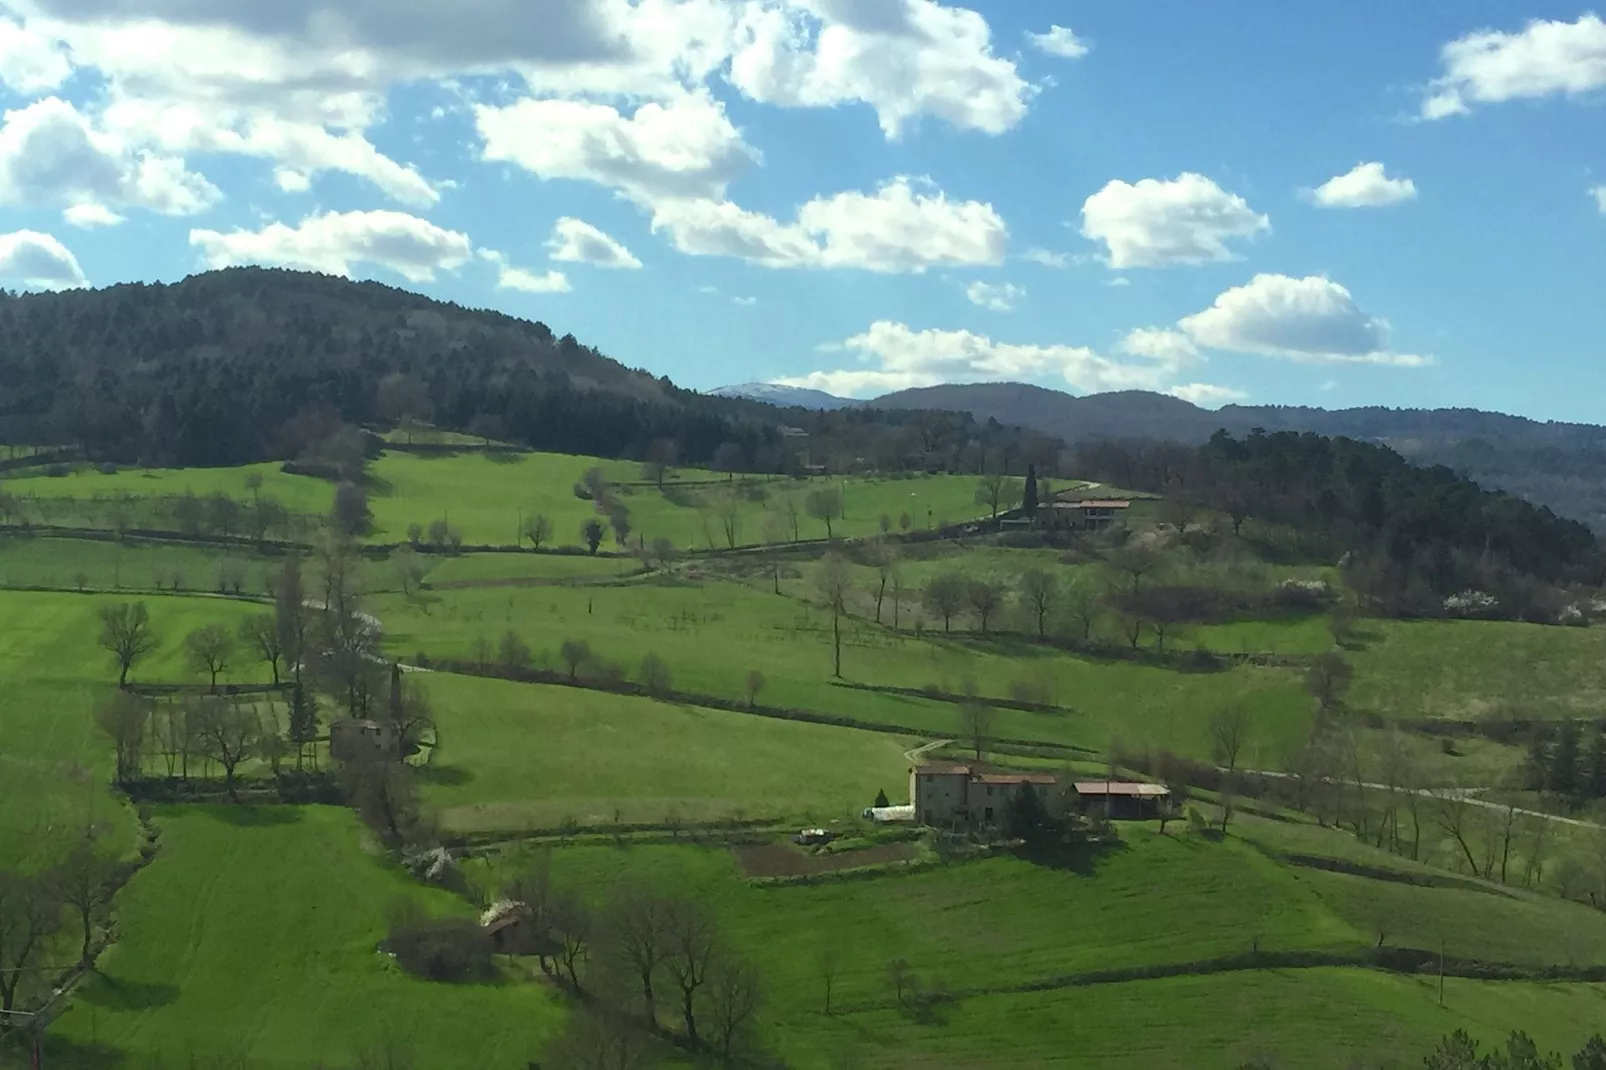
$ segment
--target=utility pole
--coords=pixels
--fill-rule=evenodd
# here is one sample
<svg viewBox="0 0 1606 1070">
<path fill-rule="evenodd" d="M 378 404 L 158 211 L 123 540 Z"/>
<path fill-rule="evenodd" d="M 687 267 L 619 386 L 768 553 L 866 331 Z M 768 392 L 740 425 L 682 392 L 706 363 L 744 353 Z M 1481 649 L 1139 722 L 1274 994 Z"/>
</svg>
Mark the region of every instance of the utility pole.
<svg viewBox="0 0 1606 1070">
<path fill-rule="evenodd" d="M 1442 1008 L 1444 1004 L 1445 964 L 1445 941 L 1441 936 L 1441 953 L 1439 966 L 1438 989 L 1438 998 L 1439 1004 Z"/>
</svg>

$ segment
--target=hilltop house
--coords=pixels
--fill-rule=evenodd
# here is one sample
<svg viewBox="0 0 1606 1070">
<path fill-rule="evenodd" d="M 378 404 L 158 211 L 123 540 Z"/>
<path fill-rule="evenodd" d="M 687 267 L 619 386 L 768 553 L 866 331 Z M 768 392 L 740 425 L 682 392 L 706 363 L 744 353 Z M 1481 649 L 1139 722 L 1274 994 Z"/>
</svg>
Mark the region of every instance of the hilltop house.
<svg viewBox="0 0 1606 1070">
<path fill-rule="evenodd" d="M 950 826 L 956 824 L 990 824 L 1002 821 L 1008 801 L 1021 785 L 1029 785 L 1046 807 L 1057 780 L 1053 775 L 992 772 L 968 765 L 921 765 L 910 770 L 910 795 L 916 817 L 923 824 L 933 826 Z"/>
<path fill-rule="evenodd" d="M 1114 527 L 1119 522 L 1124 523 L 1126 511 L 1133 505 L 1130 500 L 1085 500 L 1075 501 L 1057 500 L 1051 504 L 1049 524 L 1054 527 L 1098 531 Z"/>
</svg>

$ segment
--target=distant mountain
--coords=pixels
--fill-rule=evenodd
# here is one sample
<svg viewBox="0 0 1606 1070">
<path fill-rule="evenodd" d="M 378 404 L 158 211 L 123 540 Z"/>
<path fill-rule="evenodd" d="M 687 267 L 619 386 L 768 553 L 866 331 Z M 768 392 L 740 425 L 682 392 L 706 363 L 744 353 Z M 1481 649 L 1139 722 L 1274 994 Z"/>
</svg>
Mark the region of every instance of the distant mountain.
<svg viewBox="0 0 1606 1070">
<path fill-rule="evenodd" d="M 1370 407 L 1331 411 L 1312 407 L 1227 405 L 1213 412 L 1169 396 L 1136 390 L 1076 397 L 1063 392 L 1017 383 L 985 383 L 934 387 L 897 392 L 865 404 L 878 409 L 935 409 L 966 412 L 983 421 L 991 419 L 1044 432 L 1074 443 L 1106 438 L 1142 438 L 1200 443 L 1220 428 L 1240 437 L 1252 430 L 1311 432 L 1385 444 L 1418 465 L 1445 465 L 1486 488 L 1502 490 L 1606 531 L 1606 426 L 1535 421 L 1527 418 L 1468 409 L 1401 409 Z"/>
<path fill-rule="evenodd" d="M 799 407 L 823 411 L 831 411 L 863 404 L 855 399 L 843 398 L 818 390 L 758 382 L 721 387 L 708 392 L 713 396 L 754 400 L 782 407 Z"/>
</svg>

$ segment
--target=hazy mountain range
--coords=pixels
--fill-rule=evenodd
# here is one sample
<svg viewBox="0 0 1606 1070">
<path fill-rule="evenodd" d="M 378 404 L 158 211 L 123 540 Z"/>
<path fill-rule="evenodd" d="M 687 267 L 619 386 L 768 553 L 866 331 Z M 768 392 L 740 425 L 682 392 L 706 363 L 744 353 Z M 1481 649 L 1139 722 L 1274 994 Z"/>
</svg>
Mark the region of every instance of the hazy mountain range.
<svg viewBox="0 0 1606 1070">
<path fill-rule="evenodd" d="M 1021 383 L 981 383 L 937 386 L 900 391 L 867 401 L 840 398 L 818 391 L 762 384 L 726 387 L 717 393 L 787 406 L 838 408 L 855 405 L 883 409 L 930 409 L 969 412 L 978 419 L 1041 430 L 1073 443 L 1104 438 L 1147 438 L 1202 443 L 1219 428 L 1240 436 L 1256 428 L 1349 437 L 1386 444 L 1417 464 L 1444 464 L 1490 489 L 1501 489 L 1606 531 L 1606 426 L 1537 421 L 1517 416 L 1466 409 L 1396 409 L 1377 406 L 1332 411 L 1313 407 L 1228 405 L 1211 411 L 1170 396 L 1138 390 L 1081 396 Z"/>
</svg>

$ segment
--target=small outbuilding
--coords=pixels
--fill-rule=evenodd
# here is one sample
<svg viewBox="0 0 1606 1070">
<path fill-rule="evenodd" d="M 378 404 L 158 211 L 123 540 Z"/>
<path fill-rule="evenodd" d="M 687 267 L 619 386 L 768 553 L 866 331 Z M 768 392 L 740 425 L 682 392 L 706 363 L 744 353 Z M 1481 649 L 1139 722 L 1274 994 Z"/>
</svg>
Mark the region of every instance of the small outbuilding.
<svg viewBox="0 0 1606 1070">
<path fill-rule="evenodd" d="M 364 759 L 394 760 L 398 757 L 395 734 L 389 725 L 372 720 L 353 718 L 343 718 L 330 724 L 330 754 L 335 760 L 347 763 Z"/>
<path fill-rule="evenodd" d="M 1028 786 L 1046 807 L 1058 780 L 1050 774 L 1011 773 L 992 771 L 969 765 L 933 765 L 918 766 L 910 770 L 911 784 L 910 789 L 914 813 L 920 822 L 929 826 L 945 826 L 960 823 L 975 825 L 994 825 L 1002 822 L 1008 800 L 1023 785 Z"/>
<path fill-rule="evenodd" d="M 1102 807 L 1108 817 L 1114 820 L 1146 820 L 1158 818 L 1162 807 L 1169 804 L 1170 792 L 1164 785 L 1142 782 L 1097 780 L 1075 782 L 1073 786 L 1077 798 L 1087 810 L 1093 811 Z"/>
</svg>

